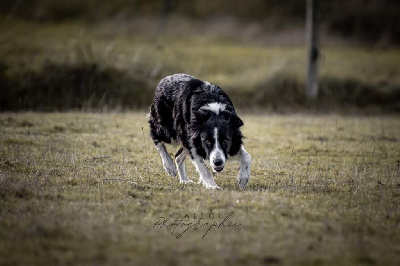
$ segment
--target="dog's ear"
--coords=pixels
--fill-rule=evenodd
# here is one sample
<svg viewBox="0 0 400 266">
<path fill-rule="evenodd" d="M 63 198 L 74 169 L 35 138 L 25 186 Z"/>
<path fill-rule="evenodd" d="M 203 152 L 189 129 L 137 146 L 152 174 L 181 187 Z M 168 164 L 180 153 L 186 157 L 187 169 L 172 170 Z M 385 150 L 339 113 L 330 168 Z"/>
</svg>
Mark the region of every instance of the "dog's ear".
<svg viewBox="0 0 400 266">
<path fill-rule="evenodd" d="M 223 115 L 223 116 L 225 120 L 226 120 L 232 125 L 239 128 L 239 127 L 243 126 L 243 122 L 237 115 L 232 113 L 228 111 L 224 111 L 220 113 Z"/>
<path fill-rule="evenodd" d="M 201 124 L 205 123 L 211 116 L 211 113 L 207 111 L 194 111 L 193 113 L 194 117 L 193 118 L 196 123 Z"/>
<path fill-rule="evenodd" d="M 232 115 L 231 116 L 230 121 L 231 125 L 235 125 L 234 126 L 239 128 L 240 127 L 244 125 L 243 121 L 235 114 L 234 114 Z"/>
</svg>

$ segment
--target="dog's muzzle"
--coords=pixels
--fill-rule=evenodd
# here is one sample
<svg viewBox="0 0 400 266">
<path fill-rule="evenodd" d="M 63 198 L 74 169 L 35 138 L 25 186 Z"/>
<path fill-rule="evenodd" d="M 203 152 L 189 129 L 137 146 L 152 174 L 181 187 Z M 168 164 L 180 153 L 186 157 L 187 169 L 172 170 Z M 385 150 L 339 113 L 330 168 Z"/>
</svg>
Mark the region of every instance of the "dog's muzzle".
<svg viewBox="0 0 400 266">
<path fill-rule="evenodd" d="M 215 171 L 218 172 L 222 171 L 224 167 L 224 162 L 223 160 L 218 158 L 219 159 L 214 160 L 212 166 Z"/>
</svg>

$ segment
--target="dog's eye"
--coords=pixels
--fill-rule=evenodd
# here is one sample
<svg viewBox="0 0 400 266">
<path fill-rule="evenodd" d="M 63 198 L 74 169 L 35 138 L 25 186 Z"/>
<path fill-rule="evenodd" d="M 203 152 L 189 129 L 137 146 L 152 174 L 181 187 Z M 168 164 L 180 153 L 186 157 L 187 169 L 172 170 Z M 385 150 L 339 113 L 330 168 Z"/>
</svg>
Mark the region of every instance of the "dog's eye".
<svg viewBox="0 0 400 266">
<path fill-rule="evenodd" d="M 207 145 L 211 145 L 211 141 L 207 139 L 205 141 L 206 146 Z"/>
</svg>

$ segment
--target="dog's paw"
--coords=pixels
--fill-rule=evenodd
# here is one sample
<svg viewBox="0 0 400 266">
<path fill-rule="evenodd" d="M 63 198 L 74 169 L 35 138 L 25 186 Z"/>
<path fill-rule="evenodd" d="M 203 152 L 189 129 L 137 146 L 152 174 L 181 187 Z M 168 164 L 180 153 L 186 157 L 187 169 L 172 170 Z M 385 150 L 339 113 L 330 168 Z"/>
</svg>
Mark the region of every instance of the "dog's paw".
<svg viewBox="0 0 400 266">
<path fill-rule="evenodd" d="M 185 180 L 180 180 L 180 183 L 183 184 L 195 184 L 197 183 L 189 179 Z"/>
<path fill-rule="evenodd" d="M 239 172 L 237 177 L 237 181 L 240 189 L 243 190 L 247 184 L 249 180 L 250 176 L 250 166 L 249 166 L 244 165 L 240 167 Z"/>
<path fill-rule="evenodd" d="M 166 172 L 173 177 L 175 177 L 177 174 L 177 170 L 175 165 L 173 161 L 172 160 L 172 159 L 168 160 L 167 160 L 163 162 L 163 166 Z"/>
<path fill-rule="evenodd" d="M 220 189 L 222 188 L 217 185 L 209 185 L 203 184 L 206 189 Z"/>
<path fill-rule="evenodd" d="M 240 190 L 244 190 L 244 189 L 246 186 L 249 180 L 249 178 L 238 178 L 238 183 Z"/>
<path fill-rule="evenodd" d="M 205 188 L 208 189 L 221 189 L 221 187 L 220 187 L 214 182 L 205 182 L 203 181 L 202 183 Z"/>
</svg>

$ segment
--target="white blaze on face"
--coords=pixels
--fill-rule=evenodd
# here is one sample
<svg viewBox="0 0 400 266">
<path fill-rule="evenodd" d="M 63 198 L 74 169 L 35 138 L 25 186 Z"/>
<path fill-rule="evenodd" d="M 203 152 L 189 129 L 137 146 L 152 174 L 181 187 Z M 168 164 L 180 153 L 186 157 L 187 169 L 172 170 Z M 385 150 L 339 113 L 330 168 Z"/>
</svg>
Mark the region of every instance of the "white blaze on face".
<svg viewBox="0 0 400 266">
<path fill-rule="evenodd" d="M 220 145 L 218 138 L 218 129 L 216 126 L 214 129 L 214 137 L 215 143 L 210 155 L 209 160 L 210 158 L 210 164 L 214 169 L 217 168 L 223 168 L 226 160 L 225 155 Z M 219 160 L 222 160 L 222 164 L 217 166 L 215 163 L 215 162 Z"/>
<path fill-rule="evenodd" d="M 209 103 L 201 107 L 200 110 L 208 110 L 215 113 L 215 114 L 219 115 L 220 112 L 225 110 L 226 109 L 226 105 L 222 103 L 214 102 L 210 103 Z"/>
</svg>

